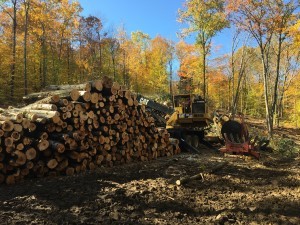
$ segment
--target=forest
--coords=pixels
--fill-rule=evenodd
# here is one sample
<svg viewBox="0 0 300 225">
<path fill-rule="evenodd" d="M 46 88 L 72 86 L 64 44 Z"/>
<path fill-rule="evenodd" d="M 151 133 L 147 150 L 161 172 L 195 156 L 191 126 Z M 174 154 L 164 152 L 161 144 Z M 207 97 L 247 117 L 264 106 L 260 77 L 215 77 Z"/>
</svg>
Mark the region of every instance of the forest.
<svg viewBox="0 0 300 225">
<path fill-rule="evenodd" d="M 128 34 L 122 25 L 118 28 L 107 28 L 101 18 L 92 15 L 85 17 L 81 15 L 83 9 L 78 1 L 60 0 L 2 0 L 0 7 L 1 22 L 0 27 L 0 78 L 1 82 L 0 99 L 2 105 L 13 104 L 20 101 L 24 95 L 43 90 L 47 85 L 64 84 L 77 84 L 102 77 L 106 75 L 137 93 L 166 100 L 174 93 L 195 93 L 204 96 L 211 110 L 220 109 L 238 112 L 260 118 L 265 118 L 269 135 L 272 135 L 273 127 L 283 123 L 298 127 L 300 122 L 299 81 L 299 51 L 300 37 L 299 2 L 293 0 L 285 1 L 279 0 L 257 1 L 209 0 L 203 1 L 193 0 L 185 2 L 178 12 L 178 21 L 187 27 L 178 31 L 181 39 L 178 43 L 160 36 L 152 37 L 140 30 Z M 229 27 L 235 31 L 230 44 L 232 52 L 218 57 L 213 56 L 213 38 L 225 29 Z M 195 43 L 187 43 L 184 38 L 190 35 L 196 36 Z"/>
<path fill-rule="evenodd" d="M 98 15 L 86 15 L 80 0 L 0 0 L 0 147 L 0 224 L 91 224 L 146 225 L 251 224 L 300 224 L 300 127 L 300 13 L 298 0 L 176 0 L 183 3 L 176 11 L 176 21 L 181 25 L 177 32 L 178 42 L 160 35 L 152 36 L 141 29 L 128 33 L 125 23 L 113 27 L 108 25 L 109 21 Z M 230 52 L 218 54 L 216 42 L 225 33 L 230 35 L 226 48 Z M 157 1 L 136 1 L 145 4 L 150 2 L 158 9 Z M 186 94 L 184 99 L 174 99 L 177 94 Z M 130 5 L 133 15 L 139 9 Z M 109 0 L 110 6 L 116 7 L 116 2 Z M 100 10 L 102 1 L 97 1 Z M 124 1 L 129 4 L 135 1 Z"/>
</svg>

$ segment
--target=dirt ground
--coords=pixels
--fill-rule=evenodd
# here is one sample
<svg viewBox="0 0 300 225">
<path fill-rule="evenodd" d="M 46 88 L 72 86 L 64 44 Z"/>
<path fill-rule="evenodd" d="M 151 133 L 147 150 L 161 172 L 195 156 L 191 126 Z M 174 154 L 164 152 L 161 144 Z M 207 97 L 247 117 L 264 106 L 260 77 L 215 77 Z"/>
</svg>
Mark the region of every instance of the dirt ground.
<svg viewBox="0 0 300 225">
<path fill-rule="evenodd" d="M 139 162 L 110 168 L 102 167 L 95 171 L 68 177 L 40 178 L 24 181 L 13 186 L 0 185 L 0 224 L 121 224 L 143 225 L 162 224 L 177 225 L 193 224 L 300 224 L 300 159 L 282 159 L 270 153 L 263 152 L 260 161 L 246 157 L 225 157 L 218 152 L 209 149 L 203 146 L 201 154 L 184 153 L 171 157 L 161 158 L 154 161 L 143 163 Z M 181 186 L 176 185 L 176 180 L 185 177 L 195 175 L 201 173 L 203 179 L 193 180 Z M 212 169 L 224 164 L 224 162 L 228 162 L 224 167 L 212 173 Z"/>
</svg>

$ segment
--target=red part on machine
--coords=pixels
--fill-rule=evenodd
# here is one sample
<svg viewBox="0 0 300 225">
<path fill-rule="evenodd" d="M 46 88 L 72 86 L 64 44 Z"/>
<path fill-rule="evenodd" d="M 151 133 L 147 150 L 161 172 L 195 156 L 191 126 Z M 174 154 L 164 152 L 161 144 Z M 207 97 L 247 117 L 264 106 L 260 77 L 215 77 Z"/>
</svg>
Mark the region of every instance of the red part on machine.
<svg viewBox="0 0 300 225">
<path fill-rule="evenodd" d="M 244 118 L 242 114 L 239 115 L 240 123 L 234 120 L 230 120 L 228 121 L 223 124 L 221 132 L 223 137 L 225 141 L 225 146 L 221 148 L 220 147 L 220 151 L 224 153 L 228 153 L 240 155 L 251 155 L 258 159 L 259 159 L 260 155 L 261 154 L 257 152 L 255 147 L 255 143 L 250 143 L 249 135 L 247 127 L 244 121 Z"/>
</svg>

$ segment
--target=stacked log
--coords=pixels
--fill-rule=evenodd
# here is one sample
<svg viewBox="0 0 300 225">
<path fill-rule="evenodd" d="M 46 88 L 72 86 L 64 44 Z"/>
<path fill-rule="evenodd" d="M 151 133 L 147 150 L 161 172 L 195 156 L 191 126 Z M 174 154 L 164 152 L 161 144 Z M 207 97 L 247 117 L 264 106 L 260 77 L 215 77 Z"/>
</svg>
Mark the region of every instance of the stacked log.
<svg viewBox="0 0 300 225">
<path fill-rule="evenodd" d="M 92 81 L 86 84 L 74 86 L 70 85 L 58 86 L 52 86 L 50 91 L 28 95 L 24 99 L 31 103 L 22 108 L 0 109 L 0 183 L 14 184 L 26 177 L 36 177 L 66 175 L 72 175 L 87 170 L 93 170 L 100 165 L 109 166 L 118 165 L 135 161 L 148 161 L 164 156 L 170 156 L 180 152 L 177 141 L 172 140 L 167 130 L 157 128 L 154 123 L 154 119 L 147 113 L 144 107 L 139 105 L 135 95 L 105 76 L 102 80 Z"/>
</svg>

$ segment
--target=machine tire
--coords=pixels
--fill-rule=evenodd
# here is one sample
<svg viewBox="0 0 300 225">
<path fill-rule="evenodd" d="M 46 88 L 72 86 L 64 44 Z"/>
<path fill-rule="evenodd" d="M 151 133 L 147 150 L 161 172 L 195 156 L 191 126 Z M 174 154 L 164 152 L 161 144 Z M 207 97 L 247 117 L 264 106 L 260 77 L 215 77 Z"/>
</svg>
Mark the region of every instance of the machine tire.
<svg viewBox="0 0 300 225">
<path fill-rule="evenodd" d="M 200 147 L 199 146 L 199 137 L 196 135 L 192 135 L 192 146 L 196 148 Z"/>
<path fill-rule="evenodd" d="M 192 146 L 192 136 L 190 135 L 185 135 L 185 139 L 186 143 Z"/>
</svg>

